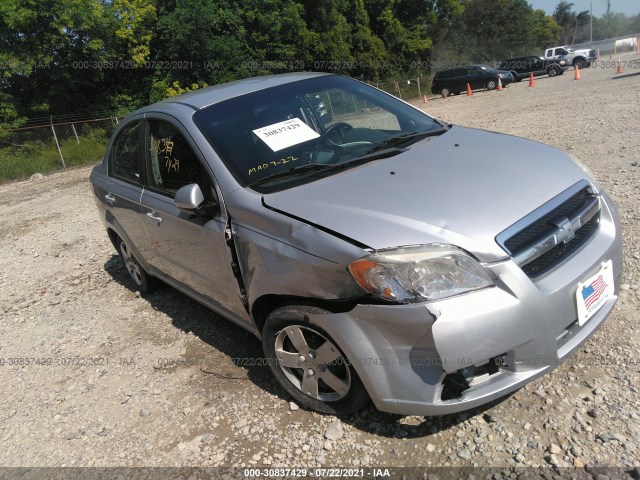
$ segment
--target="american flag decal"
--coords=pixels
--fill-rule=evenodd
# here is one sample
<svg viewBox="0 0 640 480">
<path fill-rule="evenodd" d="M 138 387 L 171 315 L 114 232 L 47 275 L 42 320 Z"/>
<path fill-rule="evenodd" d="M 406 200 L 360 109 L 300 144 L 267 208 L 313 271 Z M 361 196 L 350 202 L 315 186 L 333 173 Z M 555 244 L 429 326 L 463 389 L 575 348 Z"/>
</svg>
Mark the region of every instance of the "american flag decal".
<svg viewBox="0 0 640 480">
<path fill-rule="evenodd" d="M 589 309 L 593 304 L 599 300 L 607 285 L 602 275 L 599 275 L 591 284 L 587 285 L 582 288 L 582 295 L 586 308 Z"/>
</svg>

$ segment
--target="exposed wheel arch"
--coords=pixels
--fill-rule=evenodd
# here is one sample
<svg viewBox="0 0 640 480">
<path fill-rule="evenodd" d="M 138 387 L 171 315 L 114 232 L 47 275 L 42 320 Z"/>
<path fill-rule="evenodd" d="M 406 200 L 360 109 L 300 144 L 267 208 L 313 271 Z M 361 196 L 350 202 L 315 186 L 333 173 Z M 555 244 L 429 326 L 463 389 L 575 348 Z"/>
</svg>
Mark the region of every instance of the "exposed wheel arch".
<svg viewBox="0 0 640 480">
<path fill-rule="evenodd" d="M 282 307 L 292 305 L 302 305 L 324 309 L 333 313 L 346 312 L 351 310 L 357 305 L 357 301 L 352 299 L 348 300 L 331 300 L 272 294 L 267 294 L 255 300 L 251 308 L 251 315 L 256 327 L 256 331 L 261 337 L 264 325 L 269 314 L 275 310 Z"/>
<path fill-rule="evenodd" d="M 116 251 L 117 253 L 118 251 L 117 240 L 119 236 L 118 235 L 113 229 L 109 228 L 108 227 L 107 232 L 108 236 L 112 244 Z"/>
</svg>

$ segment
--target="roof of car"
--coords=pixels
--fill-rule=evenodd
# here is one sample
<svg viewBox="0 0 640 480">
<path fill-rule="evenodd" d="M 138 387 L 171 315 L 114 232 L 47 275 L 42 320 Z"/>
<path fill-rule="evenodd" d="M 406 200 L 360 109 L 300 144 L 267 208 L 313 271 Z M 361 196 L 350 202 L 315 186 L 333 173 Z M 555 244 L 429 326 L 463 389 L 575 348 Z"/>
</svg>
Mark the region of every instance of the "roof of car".
<svg viewBox="0 0 640 480">
<path fill-rule="evenodd" d="M 302 80 L 331 74 L 315 72 L 296 72 L 289 73 L 256 77 L 233 81 L 212 86 L 200 89 L 176 96 L 168 98 L 157 103 L 141 109 L 143 111 L 163 104 L 172 103 L 177 103 L 190 106 L 195 109 L 200 109 L 218 102 L 256 91 Z"/>
</svg>

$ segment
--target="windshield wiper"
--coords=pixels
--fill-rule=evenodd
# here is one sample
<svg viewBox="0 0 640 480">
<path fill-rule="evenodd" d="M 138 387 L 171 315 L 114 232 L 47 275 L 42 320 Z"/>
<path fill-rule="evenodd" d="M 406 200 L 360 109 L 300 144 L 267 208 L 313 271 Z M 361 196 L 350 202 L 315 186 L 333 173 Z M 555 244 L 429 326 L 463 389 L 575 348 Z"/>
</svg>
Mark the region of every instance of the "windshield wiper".
<svg viewBox="0 0 640 480">
<path fill-rule="evenodd" d="M 310 164 L 305 164 L 297 166 L 285 171 L 272 174 L 268 176 L 248 184 L 247 183 L 247 187 L 251 187 L 262 184 L 277 178 L 281 178 L 289 176 L 312 171 L 320 171 L 333 169 L 341 165 L 331 164 L 316 164 L 312 163 Z"/>
<path fill-rule="evenodd" d="M 358 158 L 362 158 L 372 153 L 383 150 L 406 143 L 412 143 L 427 137 L 440 135 L 448 130 L 445 127 L 436 129 L 418 132 L 413 132 L 406 134 L 392 137 L 387 139 L 370 149 Z"/>
<path fill-rule="evenodd" d="M 404 152 L 407 149 L 396 147 L 400 144 L 410 142 L 414 142 L 427 137 L 439 135 L 447 131 L 447 128 L 443 127 L 437 129 L 419 132 L 414 132 L 389 138 L 378 144 L 361 155 L 351 160 L 335 164 L 305 164 L 294 167 L 286 171 L 276 173 L 247 184 L 249 188 L 266 183 L 272 180 L 285 177 L 313 171 L 323 171 L 334 170 L 352 167 L 365 162 L 372 160 L 387 158 Z"/>
<path fill-rule="evenodd" d="M 394 147 L 389 147 L 373 152 L 367 153 L 348 161 L 335 164 L 306 164 L 295 167 L 286 171 L 273 174 L 248 184 L 249 188 L 266 183 L 277 178 L 282 178 L 302 173 L 317 171 L 327 171 L 344 169 L 356 166 L 363 163 L 373 160 L 387 158 L 394 156 L 406 151 L 406 149 Z"/>
</svg>

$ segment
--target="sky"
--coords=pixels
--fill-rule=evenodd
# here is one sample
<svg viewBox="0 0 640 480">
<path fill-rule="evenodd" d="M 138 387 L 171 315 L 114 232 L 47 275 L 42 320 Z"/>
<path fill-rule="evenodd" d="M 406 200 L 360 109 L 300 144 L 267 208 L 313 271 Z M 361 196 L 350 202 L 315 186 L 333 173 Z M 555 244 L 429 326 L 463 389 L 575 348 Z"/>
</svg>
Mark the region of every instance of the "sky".
<svg viewBox="0 0 640 480">
<path fill-rule="evenodd" d="M 594 17 L 600 17 L 606 13 L 606 0 L 566 0 L 574 4 L 573 9 L 577 13 L 586 10 L 590 10 L 590 4 L 593 3 L 593 13 Z M 628 16 L 635 15 L 640 13 L 640 0 L 611 0 L 611 12 L 618 12 L 626 14 Z M 527 0 L 534 9 L 543 9 L 548 14 L 552 14 L 560 0 Z"/>
</svg>

